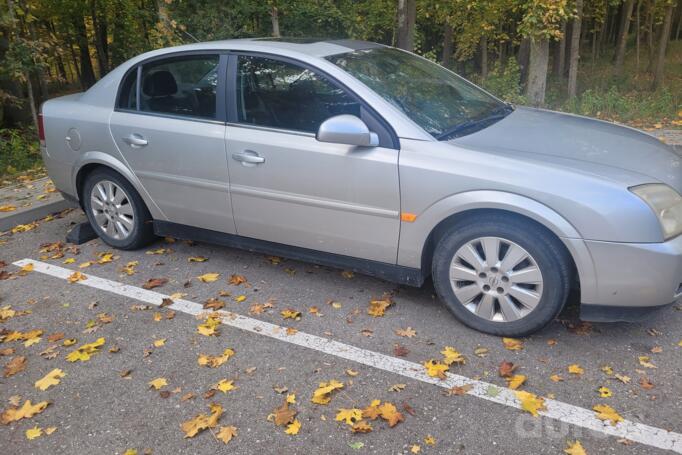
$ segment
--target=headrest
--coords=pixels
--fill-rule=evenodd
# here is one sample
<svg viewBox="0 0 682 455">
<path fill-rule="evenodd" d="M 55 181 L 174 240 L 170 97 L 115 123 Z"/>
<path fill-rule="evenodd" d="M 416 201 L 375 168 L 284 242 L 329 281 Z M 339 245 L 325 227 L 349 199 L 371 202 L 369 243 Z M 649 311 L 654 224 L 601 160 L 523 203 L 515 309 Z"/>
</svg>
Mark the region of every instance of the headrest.
<svg viewBox="0 0 682 455">
<path fill-rule="evenodd" d="M 170 96 L 177 93 L 177 83 L 172 73 L 166 70 L 160 70 L 162 71 L 157 71 L 146 76 L 143 83 L 143 92 L 146 96 L 153 97 Z"/>
</svg>

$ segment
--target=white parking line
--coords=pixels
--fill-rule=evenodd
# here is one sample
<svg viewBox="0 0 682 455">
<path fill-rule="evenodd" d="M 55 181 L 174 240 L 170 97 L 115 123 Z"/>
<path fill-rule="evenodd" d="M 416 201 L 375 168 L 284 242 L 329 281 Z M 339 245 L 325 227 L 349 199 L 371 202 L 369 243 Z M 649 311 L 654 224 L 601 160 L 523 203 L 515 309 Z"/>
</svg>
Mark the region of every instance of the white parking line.
<svg viewBox="0 0 682 455">
<path fill-rule="evenodd" d="M 521 405 L 516 398 L 513 390 L 482 381 L 474 380 L 457 374 L 447 373 L 447 379 L 441 380 L 428 376 L 419 364 L 321 337 L 301 332 L 286 334 L 286 328 L 234 313 L 221 311 L 223 324 L 282 341 L 314 350 L 426 383 L 445 388 L 468 385 L 472 386 L 467 395 L 515 408 L 520 409 Z M 596 418 L 594 411 L 551 399 L 545 399 L 546 410 L 539 413 L 543 416 L 583 428 L 626 439 L 650 446 L 682 453 L 682 434 L 626 420 L 613 426 Z M 81 285 L 127 297 L 158 306 L 167 295 L 87 274 L 87 279 L 76 283 Z M 74 271 L 65 268 L 29 259 L 23 259 L 12 264 L 22 267 L 30 263 L 34 265 L 34 271 L 62 279 L 67 279 Z M 176 300 L 168 308 L 195 316 L 205 311 L 200 303 L 185 300 Z M 490 393 L 492 387 L 499 393 Z"/>
</svg>

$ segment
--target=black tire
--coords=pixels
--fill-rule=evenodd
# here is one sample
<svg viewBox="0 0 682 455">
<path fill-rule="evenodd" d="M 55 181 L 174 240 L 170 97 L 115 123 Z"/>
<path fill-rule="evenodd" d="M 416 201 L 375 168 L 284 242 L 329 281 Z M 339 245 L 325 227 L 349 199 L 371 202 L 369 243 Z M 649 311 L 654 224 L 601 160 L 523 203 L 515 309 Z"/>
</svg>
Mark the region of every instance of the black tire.
<svg viewBox="0 0 682 455">
<path fill-rule="evenodd" d="M 541 329 L 550 322 L 555 319 L 565 305 L 569 292 L 571 271 L 568 253 L 558 239 L 543 228 L 527 220 L 502 214 L 490 214 L 468 219 L 449 228 L 440 238 L 435 248 L 432 265 L 432 273 L 435 289 L 441 299 L 456 318 L 466 325 L 479 331 L 493 335 L 517 337 L 528 335 Z M 450 263 L 461 246 L 475 239 L 488 236 L 499 237 L 515 243 L 527 251 L 535 261 L 542 274 L 543 283 L 540 301 L 535 308 L 522 318 L 512 321 L 493 321 L 478 316 L 464 306 L 457 298 L 450 281 Z"/>
<path fill-rule="evenodd" d="M 100 167 L 87 175 L 83 187 L 81 197 L 86 215 L 91 225 L 100 238 L 107 244 L 115 248 L 125 250 L 136 250 L 156 240 L 153 230 L 152 217 L 144 202 L 135 189 L 125 178 L 118 173 L 108 168 Z M 133 227 L 128 236 L 122 239 L 117 239 L 110 236 L 99 226 L 95 219 L 92 208 L 90 195 L 94 186 L 105 180 L 111 181 L 124 190 L 127 195 L 134 214 Z"/>
</svg>

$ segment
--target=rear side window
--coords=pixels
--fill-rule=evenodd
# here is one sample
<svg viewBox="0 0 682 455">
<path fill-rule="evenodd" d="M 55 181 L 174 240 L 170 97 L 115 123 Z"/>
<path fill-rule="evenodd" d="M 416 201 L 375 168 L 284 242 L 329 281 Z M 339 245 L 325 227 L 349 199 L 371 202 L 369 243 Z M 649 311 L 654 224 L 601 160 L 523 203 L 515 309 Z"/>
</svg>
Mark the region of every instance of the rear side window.
<svg viewBox="0 0 682 455">
<path fill-rule="evenodd" d="M 216 93 L 218 81 L 218 73 L 219 55 L 193 55 L 157 60 L 142 66 L 140 102 L 140 111 L 212 119 L 216 119 Z M 123 99 L 127 82 L 127 78 L 123 86 L 121 97 Z"/>
<path fill-rule="evenodd" d="M 331 117 L 342 114 L 351 114 L 360 117 L 360 104 L 343 90 L 319 75 L 308 69 L 289 63 L 263 57 L 239 56 L 237 83 L 237 100 L 238 122 L 247 124 L 316 133 L 321 123 Z"/>
<path fill-rule="evenodd" d="M 133 70 L 129 72 L 123 82 L 119 95 L 118 106 L 119 108 L 124 109 L 137 110 L 137 67 Z"/>
</svg>

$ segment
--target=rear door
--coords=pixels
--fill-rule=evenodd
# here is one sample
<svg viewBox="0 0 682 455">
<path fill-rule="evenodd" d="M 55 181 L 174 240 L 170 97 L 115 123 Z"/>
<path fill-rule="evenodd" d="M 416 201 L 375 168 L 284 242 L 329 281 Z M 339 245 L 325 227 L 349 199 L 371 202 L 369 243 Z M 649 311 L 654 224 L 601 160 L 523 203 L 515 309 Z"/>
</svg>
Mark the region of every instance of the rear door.
<svg viewBox="0 0 682 455">
<path fill-rule="evenodd" d="M 234 97 L 226 133 L 231 193 L 237 233 L 243 236 L 332 253 L 395 264 L 398 244 L 400 202 L 398 176 L 398 151 L 384 125 L 359 99 L 329 78 L 304 64 L 272 56 L 240 54 L 231 56 L 232 81 L 229 85 L 228 99 Z M 351 114 L 362 118 L 374 130 L 381 130 L 381 146 L 364 147 L 318 142 L 315 137 L 319 125 L 328 118 L 340 114 Z"/>
<path fill-rule="evenodd" d="M 110 125 L 111 134 L 125 160 L 156 204 L 171 222 L 229 233 L 235 232 L 230 201 L 225 140 L 224 77 L 227 57 L 214 53 L 191 53 L 164 57 L 145 62 L 126 76 L 119 92 L 118 106 L 111 116 Z"/>
</svg>

